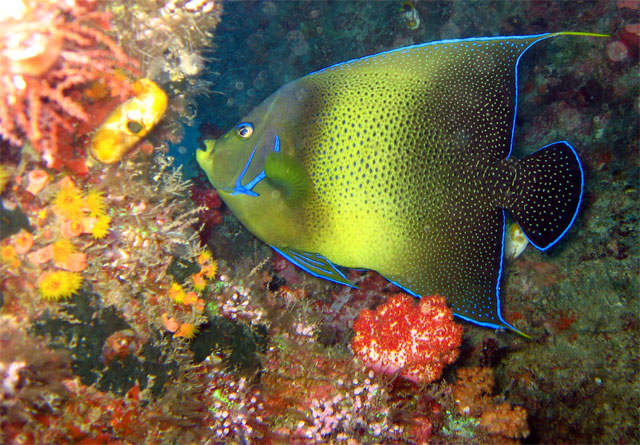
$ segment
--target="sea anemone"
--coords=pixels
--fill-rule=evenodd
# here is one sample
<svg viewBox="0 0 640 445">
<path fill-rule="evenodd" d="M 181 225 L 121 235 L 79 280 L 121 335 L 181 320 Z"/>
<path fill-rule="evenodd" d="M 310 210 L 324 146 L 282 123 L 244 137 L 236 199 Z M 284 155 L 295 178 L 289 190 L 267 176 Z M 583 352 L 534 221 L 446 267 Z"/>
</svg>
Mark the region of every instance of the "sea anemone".
<svg viewBox="0 0 640 445">
<path fill-rule="evenodd" d="M 17 267 L 19 264 L 19 260 L 17 257 L 17 252 L 15 246 L 8 244 L 0 246 L 0 261 L 12 267 Z"/>
<path fill-rule="evenodd" d="M 82 282 L 82 277 L 79 273 L 67 271 L 57 271 L 53 272 L 47 272 L 40 277 L 38 281 L 38 285 L 41 296 L 45 299 L 53 301 L 57 300 L 70 298 L 74 294 L 80 289 Z"/>
<path fill-rule="evenodd" d="M 203 291 L 206 286 L 206 282 L 203 276 L 203 271 L 201 271 L 197 273 L 192 275 L 193 285 L 195 290 L 198 291 Z"/>
<path fill-rule="evenodd" d="M 109 226 L 112 218 L 106 215 L 103 215 L 97 219 L 91 231 L 93 238 L 98 239 L 102 239 L 108 234 Z"/>
<path fill-rule="evenodd" d="M 198 255 L 197 260 L 200 265 L 206 264 L 210 260 L 212 259 L 212 254 L 209 250 L 205 249 Z"/>
<path fill-rule="evenodd" d="M 172 337 L 182 337 L 186 339 L 186 340 L 190 340 L 194 338 L 197 334 L 199 330 L 194 324 L 190 323 L 184 323 L 180 325 L 180 326 L 177 332 Z"/>
<path fill-rule="evenodd" d="M 70 180 L 62 185 L 53 202 L 54 209 L 58 214 L 67 219 L 78 220 L 84 216 L 82 208 L 84 207 L 84 201 L 80 192 Z"/>
<path fill-rule="evenodd" d="M 64 222 L 61 228 L 61 233 L 63 237 L 67 238 L 71 238 L 76 237 L 84 233 L 84 225 L 83 221 L 73 220 L 69 220 Z"/>
<path fill-rule="evenodd" d="M 18 254 L 24 254 L 30 250 L 34 243 L 34 239 L 32 234 L 25 230 L 21 230 L 13 239 L 13 245 L 15 249 Z"/>
<path fill-rule="evenodd" d="M 210 264 L 207 265 L 202 267 L 202 271 L 208 280 L 209 279 L 214 279 L 217 272 L 217 269 L 218 265 L 216 260 L 212 260 Z"/>
<path fill-rule="evenodd" d="M 41 169 L 35 169 L 27 174 L 28 184 L 25 190 L 34 195 L 38 194 L 46 185 L 48 183 L 49 179 L 47 172 Z"/>
<path fill-rule="evenodd" d="M 53 258 L 53 245 L 48 245 L 33 252 L 29 253 L 28 258 L 31 262 L 37 265 L 45 263 L 49 261 Z"/>
<path fill-rule="evenodd" d="M 75 252 L 70 255 L 64 262 L 60 263 L 55 263 L 55 265 L 63 269 L 74 272 L 80 272 L 86 269 L 87 265 L 87 257 L 85 253 L 81 252 Z"/>
<path fill-rule="evenodd" d="M 106 215 L 106 203 L 104 199 L 104 192 L 96 190 L 90 190 L 86 195 L 85 199 L 87 208 L 88 208 L 90 217 L 99 218 Z"/>
<path fill-rule="evenodd" d="M 173 282 L 170 288 L 168 293 L 171 298 L 177 303 L 183 303 L 186 294 L 184 290 L 181 285 L 175 282 Z"/>
</svg>

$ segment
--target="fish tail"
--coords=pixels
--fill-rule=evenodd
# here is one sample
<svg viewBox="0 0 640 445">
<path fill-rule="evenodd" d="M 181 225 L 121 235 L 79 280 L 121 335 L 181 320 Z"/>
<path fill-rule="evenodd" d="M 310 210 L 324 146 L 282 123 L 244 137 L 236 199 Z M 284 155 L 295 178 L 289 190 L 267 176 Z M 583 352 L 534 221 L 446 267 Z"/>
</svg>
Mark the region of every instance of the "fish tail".
<svg viewBox="0 0 640 445">
<path fill-rule="evenodd" d="M 505 207 L 512 215 L 530 242 L 540 250 L 545 250 L 557 243 L 573 224 L 582 200 L 584 185 L 584 174 L 580 160 L 574 148 L 567 141 L 560 141 L 548 145 L 526 157 L 519 163 L 514 182 L 516 193 L 508 197 Z"/>
</svg>

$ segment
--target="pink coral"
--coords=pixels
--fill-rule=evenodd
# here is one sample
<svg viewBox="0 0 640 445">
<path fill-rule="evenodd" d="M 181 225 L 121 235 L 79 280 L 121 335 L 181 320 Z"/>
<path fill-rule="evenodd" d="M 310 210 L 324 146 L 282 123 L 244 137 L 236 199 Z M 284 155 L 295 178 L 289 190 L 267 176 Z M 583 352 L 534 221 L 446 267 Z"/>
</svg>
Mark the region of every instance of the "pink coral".
<svg viewBox="0 0 640 445">
<path fill-rule="evenodd" d="M 390 375 L 397 374 L 416 383 L 427 383 L 437 380 L 441 375 L 444 366 L 453 363 L 458 355 L 458 348 L 461 343 L 462 327 L 453 322 L 453 313 L 446 305 L 445 299 L 440 296 L 423 297 L 418 304 L 414 304 L 413 298 L 405 294 L 395 294 L 374 311 L 364 309 L 355 321 L 353 327 L 356 332 L 351 344 L 352 349 L 367 365 L 375 371 Z"/>
<path fill-rule="evenodd" d="M 0 137 L 16 145 L 21 145 L 26 137 L 42 155 L 49 167 L 58 168 L 66 166 L 79 173 L 87 168 L 60 141 L 65 136 L 64 131 L 69 134 L 74 132 L 74 122 L 89 121 L 89 114 L 81 102 L 71 94 L 79 87 L 93 81 L 102 81 L 118 94 L 126 96 L 130 88 L 120 72 L 135 72 L 138 63 L 126 55 L 113 39 L 107 36 L 103 30 L 108 22 L 109 15 L 95 10 L 97 4 L 96 0 L 70 0 L 63 2 L 52 0 L 16 0 L 15 4 L 0 13 Z"/>
</svg>

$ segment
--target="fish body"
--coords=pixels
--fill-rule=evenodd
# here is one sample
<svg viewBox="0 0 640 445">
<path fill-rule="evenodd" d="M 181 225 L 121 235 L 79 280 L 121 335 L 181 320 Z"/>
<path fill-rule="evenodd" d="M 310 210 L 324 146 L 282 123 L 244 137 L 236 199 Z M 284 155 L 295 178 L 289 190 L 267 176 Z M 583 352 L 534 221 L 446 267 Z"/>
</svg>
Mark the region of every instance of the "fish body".
<svg viewBox="0 0 640 445">
<path fill-rule="evenodd" d="M 520 161 L 511 157 L 517 98 L 517 65 L 522 54 L 535 43 L 558 34 L 442 41 L 402 48 L 328 67 L 286 84 L 261 103 L 233 129 L 195 155 L 224 202 L 251 232 L 309 273 L 343 284 L 351 285 L 337 266 L 375 270 L 414 296 L 443 294 L 456 315 L 484 326 L 513 329 L 500 314 L 499 286 L 504 254 L 505 209 L 509 211 L 532 245 L 543 250 L 557 243 L 574 221 L 582 198 L 583 171 L 575 150 L 565 141 L 551 144 Z"/>
</svg>

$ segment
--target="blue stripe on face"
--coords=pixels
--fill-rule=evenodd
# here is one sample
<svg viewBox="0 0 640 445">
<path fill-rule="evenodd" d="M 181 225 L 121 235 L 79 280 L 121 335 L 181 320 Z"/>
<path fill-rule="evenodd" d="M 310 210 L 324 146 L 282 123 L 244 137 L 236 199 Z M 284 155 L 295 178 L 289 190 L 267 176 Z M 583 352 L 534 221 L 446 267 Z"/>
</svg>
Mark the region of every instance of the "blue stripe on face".
<svg viewBox="0 0 640 445">
<path fill-rule="evenodd" d="M 242 185 L 242 181 L 257 150 L 258 146 L 256 145 L 253 150 L 237 179 L 231 195 L 245 194 L 254 197 L 259 197 L 258 193 L 252 191 L 255 186 L 266 177 L 265 171 L 263 170 L 252 180 L 245 186 Z M 278 136 L 276 134 L 274 145 L 274 152 L 280 152 L 280 141 Z"/>
</svg>

